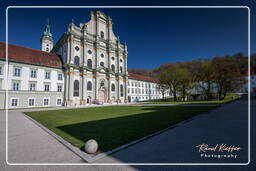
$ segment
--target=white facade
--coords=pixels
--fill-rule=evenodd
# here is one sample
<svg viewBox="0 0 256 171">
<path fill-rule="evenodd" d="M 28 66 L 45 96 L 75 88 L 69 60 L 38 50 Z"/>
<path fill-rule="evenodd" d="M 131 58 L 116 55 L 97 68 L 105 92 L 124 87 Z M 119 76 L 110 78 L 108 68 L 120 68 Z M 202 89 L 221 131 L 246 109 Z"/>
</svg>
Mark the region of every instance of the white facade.
<svg viewBox="0 0 256 171">
<path fill-rule="evenodd" d="M 47 25 L 43 35 L 40 40 L 42 53 L 41 51 L 27 49 L 28 56 L 36 55 L 27 60 L 26 55 L 17 57 L 16 61 L 11 60 L 9 61 L 8 80 L 5 79 L 5 56 L 1 56 L 0 65 L 0 108 L 19 108 L 34 107 L 67 106 L 90 105 L 93 103 L 97 104 L 110 103 L 124 103 L 136 101 L 143 101 L 163 98 L 162 94 L 157 88 L 157 83 L 148 81 L 144 81 L 133 79 L 128 79 L 127 65 L 128 51 L 126 45 L 121 44 L 119 37 L 114 34 L 112 28 L 112 19 L 101 12 L 98 11 L 94 12 L 90 12 L 91 18 L 87 23 L 82 23 L 78 26 L 70 23 L 67 30 L 53 47 L 53 41 L 49 25 Z M 25 48 L 14 45 L 11 46 L 19 52 L 22 52 Z M 5 104 L 6 94 L 4 89 L 8 90 L 7 107 Z M 50 67 L 49 63 L 55 64 L 59 62 L 58 67 Z M 42 62 L 43 60 L 43 65 L 33 64 L 33 61 Z M 17 61 L 24 57 L 24 61 Z M 55 56 L 55 61 L 50 59 Z M 6 45 L 1 45 L 2 49 Z M 47 60 L 43 57 L 48 57 Z"/>
<path fill-rule="evenodd" d="M 256 75 L 251 75 L 250 78 L 250 91 L 251 93 L 255 93 L 256 91 Z M 242 89 L 236 92 L 243 93 L 248 93 L 248 84 L 249 76 L 246 76 L 245 78 L 246 82 L 245 85 L 241 88 Z"/>
<path fill-rule="evenodd" d="M 64 75 L 62 69 L 31 65 L 13 62 L 9 62 L 8 75 L 7 79 L 5 79 L 6 69 L 7 66 L 4 61 L 0 61 L 0 92 L 1 99 L 0 108 L 6 108 L 4 101 L 7 96 L 5 96 L 5 90 L 8 90 L 8 98 L 7 100 L 8 108 L 15 108 L 38 107 L 44 107 L 55 106 L 59 105 L 59 106 L 63 105 L 64 83 Z M 29 106 L 30 99 L 34 99 L 34 104 Z M 46 71 L 50 76 L 48 80 L 46 77 Z M 44 99 L 49 99 L 48 103 L 44 103 Z M 56 104 L 58 100 L 60 103 Z"/>
<path fill-rule="evenodd" d="M 90 21 L 86 23 L 80 23 L 79 27 L 71 23 L 68 27 L 68 31 L 64 33 L 58 42 L 57 42 L 52 51 L 53 52 L 61 56 L 63 61 L 65 70 L 66 86 L 64 98 L 65 100 L 65 105 L 70 106 L 84 105 L 93 103 L 97 104 L 108 103 L 122 103 L 127 102 L 127 81 L 128 77 L 127 66 L 127 54 L 128 56 L 127 46 L 121 44 L 119 38 L 114 35 L 112 28 L 112 19 L 101 12 L 98 11 L 90 13 L 91 17 Z"/>
<path fill-rule="evenodd" d="M 151 82 L 139 80 L 133 79 L 129 79 L 128 82 L 128 98 L 129 102 L 147 101 L 152 100 L 158 99 L 162 99 L 163 97 L 163 95 L 161 91 L 159 90 L 158 85 L 156 82 Z M 167 90 L 164 95 L 164 97 L 165 97 L 169 96 L 169 92 Z"/>
</svg>

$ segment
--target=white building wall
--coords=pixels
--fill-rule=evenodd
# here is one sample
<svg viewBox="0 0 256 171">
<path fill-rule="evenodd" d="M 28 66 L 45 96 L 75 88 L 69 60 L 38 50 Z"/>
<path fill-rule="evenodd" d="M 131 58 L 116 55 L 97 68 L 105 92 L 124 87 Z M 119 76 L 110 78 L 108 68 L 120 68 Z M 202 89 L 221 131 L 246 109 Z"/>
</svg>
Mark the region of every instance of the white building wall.
<svg viewBox="0 0 256 171">
<path fill-rule="evenodd" d="M 157 99 L 163 99 L 161 91 L 157 88 L 157 83 L 144 81 L 132 79 L 128 79 L 128 99 L 132 102 L 141 101 L 145 101 Z M 165 95 L 165 97 L 167 97 L 169 96 L 169 92 L 166 92 Z"/>
<path fill-rule="evenodd" d="M 64 75 L 62 69 L 46 67 L 26 64 L 10 62 L 9 67 L 8 76 L 6 80 L 5 76 L 6 70 L 6 66 L 5 61 L 0 61 L 0 66 L 3 66 L 2 70 L 3 72 L 0 76 L 0 93 L 1 101 L 0 108 L 6 108 L 5 104 L 5 97 L 6 99 L 5 93 L 6 87 L 8 90 L 8 108 L 24 108 L 28 107 L 28 101 L 31 97 L 35 99 L 35 105 L 31 107 L 43 107 L 54 106 L 58 106 L 61 104 L 57 104 L 57 99 L 61 99 L 61 102 L 63 102 L 64 86 Z M 14 76 L 14 68 L 21 68 L 21 76 Z M 20 82 L 19 90 L 13 90 L 13 82 Z M 36 83 L 36 89 L 33 91 L 29 91 L 30 83 Z M 31 78 L 31 70 L 37 70 L 37 78 Z M 46 83 L 50 84 L 50 91 L 44 91 L 44 85 Z M 18 106 L 12 106 L 12 99 L 18 99 Z M 45 71 L 49 71 L 51 76 L 50 79 L 45 79 Z M 49 104 L 45 106 L 43 102 L 45 98 L 49 98 Z M 57 91 L 57 86 L 62 84 L 62 91 L 60 92 Z M 58 73 L 62 74 L 62 80 L 58 80 Z"/>
</svg>

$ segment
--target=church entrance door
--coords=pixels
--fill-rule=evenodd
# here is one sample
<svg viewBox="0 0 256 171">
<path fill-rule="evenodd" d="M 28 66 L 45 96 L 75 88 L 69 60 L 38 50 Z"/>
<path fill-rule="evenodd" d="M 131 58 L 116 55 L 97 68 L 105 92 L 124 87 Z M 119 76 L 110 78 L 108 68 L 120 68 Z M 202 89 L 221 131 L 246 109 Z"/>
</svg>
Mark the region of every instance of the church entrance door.
<svg viewBox="0 0 256 171">
<path fill-rule="evenodd" d="M 101 103 L 102 104 L 107 102 L 107 92 L 105 87 L 101 87 L 103 88 L 100 88 L 99 93 L 99 103 Z"/>
</svg>

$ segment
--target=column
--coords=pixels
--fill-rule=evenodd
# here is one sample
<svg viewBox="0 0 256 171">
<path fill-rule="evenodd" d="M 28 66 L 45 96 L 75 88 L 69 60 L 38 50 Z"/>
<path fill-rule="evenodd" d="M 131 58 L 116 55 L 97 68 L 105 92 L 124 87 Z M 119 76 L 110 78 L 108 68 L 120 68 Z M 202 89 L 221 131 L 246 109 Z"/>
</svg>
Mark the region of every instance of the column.
<svg viewBox="0 0 256 171">
<path fill-rule="evenodd" d="M 69 84 L 69 101 L 70 105 L 72 105 L 73 97 L 74 83 L 74 72 L 73 68 L 70 68 L 69 73 L 69 79 L 70 77 L 69 81 L 70 79 Z"/>
<path fill-rule="evenodd" d="M 111 103 L 111 78 L 110 74 L 107 75 L 108 89 L 108 103 Z"/>
<path fill-rule="evenodd" d="M 67 68 L 64 74 L 66 75 L 64 75 L 65 79 L 64 92 L 64 101 L 65 99 L 64 103 L 66 107 L 68 105 L 69 97 L 69 75 L 68 70 Z"/>
</svg>

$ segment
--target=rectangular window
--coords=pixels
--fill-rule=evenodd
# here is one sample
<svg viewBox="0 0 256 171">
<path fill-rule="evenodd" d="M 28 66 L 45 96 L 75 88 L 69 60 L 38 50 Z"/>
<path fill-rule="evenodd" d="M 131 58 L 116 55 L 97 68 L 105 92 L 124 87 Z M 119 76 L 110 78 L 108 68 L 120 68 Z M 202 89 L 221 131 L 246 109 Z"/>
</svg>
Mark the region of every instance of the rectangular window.
<svg viewBox="0 0 256 171">
<path fill-rule="evenodd" d="M 47 71 L 45 73 L 45 79 L 50 79 L 50 73 L 51 72 Z"/>
<path fill-rule="evenodd" d="M 18 105 L 18 98 L 14 98 L 12 99 L 11 100 L 11 106 L 13 107 L 17 107 Z"/>
<path fill-rule="evenodd" d="M 35 91 L 36 89 L 36 83 L 30 83 L 29 88 L 30 91 Z"/>
<path fill-rule="evenodd" d="M 130 88 L 128 88 L 128 93 L 130 93 Z"/>
<path fill-rule="evenodd" d="M 21 76 L 21 68 L 14 68 L 14 74 L 12 75 L 19 77 Z"/>
<path fill-rule="evenodd" d="M 62 99 L 61 98 L 57 98 L 57 105 L 61 105 L 62 103 Z"/>
<path fill-rule="evenodd" d="M 62 80 L 62 74 L 58 74 L 58 80 Z"/>
<path fill-rule="evenodd" d="M 4 67 L 0 66 L 0 75 L 3 75 L 3 68 Z"/>
<path fill-rule="evenodd" d="M 35 70 L 31 70 L 30 77 L 32 78 L 36 78 L 37 76 L 37 71 Z"/>
<path fill-rule="evenodd" d="M 44 91 L 50 91 L 50 85 L 49 84 L 45 84 L 44 87 Z"/>
<path fill-rule="evenodd" d="M 58 85 L 57 87 L 57 91 L 60 92 L 62 91 L 62 85 Z"/>
<path fill-rule="evenodd" d="M 12 90 L 17 91 L 20 89 L 20 83 L 18 82 L 13 82 Z"/>
<path fill-rule="evenodd" d="M 28 106 L 32 107 L 35 106 L 35 99 L 33 98 L 29 98 L 28 102 Z"/>
<path fill-rule="evenodd" d="M 44 106 L 48 106 L 49 104 L 49 99 L 47 98 L 45 98 L 43 104 L 44 102 Z"/>
</svg>

